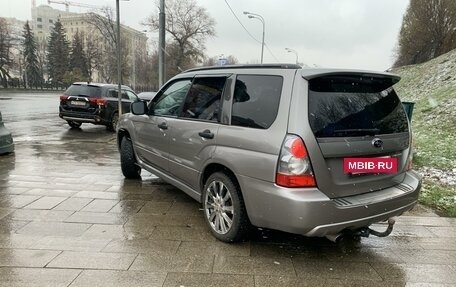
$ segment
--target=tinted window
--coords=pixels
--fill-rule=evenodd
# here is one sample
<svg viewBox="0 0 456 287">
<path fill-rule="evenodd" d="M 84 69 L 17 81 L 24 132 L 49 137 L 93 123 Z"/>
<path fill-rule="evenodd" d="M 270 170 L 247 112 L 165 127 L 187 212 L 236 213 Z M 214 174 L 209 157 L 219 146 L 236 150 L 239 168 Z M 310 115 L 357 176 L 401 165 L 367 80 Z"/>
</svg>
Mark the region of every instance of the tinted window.
<svg viewBox="0 0 456 287">
<path fill-rule="evenodd" d="M 309 119 L 311 127 L 316 137 L 332 137 L 359 136 L 396 133 L 408 131 L 408 123 L 407 118 L 400 101 L 394 90 L 391 86 L 392 84 L 391 79 L 373 78 L 372 77 L 364 78 L 360 76 L 355 77 L 351 76 L 339 77 L 332 76 L 313 80 L 310 81 L 309 92 Z"/>
<path fill-rule="evenodd" d="M 108 91 L 107 96 L 111 98 L 115 98 L 118 99 L 118 90 L 112 89 Z M 128 96 L 127 93 L 129 91 L 122 90 L 122 99 L 129 100 L 130 100 L 129 94 Z"/>
<path fill-rule="evenodd" d="M 112 89 L 108 91 L 107 96 L 113 98 L 118 98 L 118 91 L 113 89 Z"/>
<path fill-rule="evenodd" d="M 191 83 L 191 79 L 187 79 L 183 80 L 179 80 L 171 84 L 162 92 L 153 99 L 152 104 L 152 108 L 151 110 L 154 115 L 161 115 L 176 116 L 178 115 L 188 90 L 189 90 Z"/>
<path fill-rule="evenodd" d="M 265 129 L 269 128 L 274 121 L 277 115 L 283 81 L 283 78 L 279 76 L 261 75 L 241 75 L 237 77 L 235 87 L 233 99 L 231 124 L 234 125 L 248 127 Z"/>
<path fill-rule="evenodd" d="M 213 77 L 209 78 L 195 78 L 187 96 L 184 106 L 182 110 L 181 117 L 199 119 L 204 120 L 217 121 L 219 113 L 221 96 L 226 79 L 225 77 L 222 78 Z"/>
<path fill-rule="evenodd" d="M 101 97 L 101 88 L 97 86 L 85 85 L 72 85 L 63 93 L 69 96 L 76 96 L 93 97 L 97 97 L 97 98 Z"/>
</svg>

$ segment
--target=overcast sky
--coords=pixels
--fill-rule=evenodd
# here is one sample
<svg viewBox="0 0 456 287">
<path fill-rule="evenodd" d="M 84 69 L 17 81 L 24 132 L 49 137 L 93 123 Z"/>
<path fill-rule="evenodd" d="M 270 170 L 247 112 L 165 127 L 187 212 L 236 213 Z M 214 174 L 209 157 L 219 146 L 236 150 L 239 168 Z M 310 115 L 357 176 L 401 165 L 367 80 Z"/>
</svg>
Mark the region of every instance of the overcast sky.
<svg viewBox="0 0 456 287">
<path fill-rule="evenodd" d="M 196 0 L 216 21 L 216 37 L 208 40 L 206 44 L 208 56 L 216 56 L 221 54 L 235 56 L 241 63 L 259 61 L 261 52 L 262 23 L 255 19 L 249 19 L 241 12 L 248 11 L 262 15 L 266 23 L 266 27 L 264 63 L 284 62 L 295 63 L 295 55 L 286 51 L 286 47 L 297 50 L 300 62 L 311 66 L 316 65 L 326 67 L 384 70 L 390 67 L 393 61 L 393 53 L 402 19 L 410 0 L 383 0 L 379 1 L 361 0 L 225 0 Z M 121 1 L 121 22 L 137 29 L 146 29 L 139 23 L 156 10 L 155 0 L 131 0 L 127 2 Z M 22 20 L 31 19 L 31 0 L 0 0 L 0 17 L 15 17 Z M 102 6 L 107 5 L 115 6 L 115 0 L 70 0 L 76 2 Z M 256 39 L 252 39 L 237 21 L 227 6 L 227 1 L 243 24 Z M 70 11 L 81 12 L 88 10 L 70 7 Z M 47 0 L 36 0 L 37 5 L 47 4 Z M 53 8 L 64 9 L 64 5 L 52 4 Z M 156 35 L 147 33 L 152 40 L 157 39 Z"/>
</svg>

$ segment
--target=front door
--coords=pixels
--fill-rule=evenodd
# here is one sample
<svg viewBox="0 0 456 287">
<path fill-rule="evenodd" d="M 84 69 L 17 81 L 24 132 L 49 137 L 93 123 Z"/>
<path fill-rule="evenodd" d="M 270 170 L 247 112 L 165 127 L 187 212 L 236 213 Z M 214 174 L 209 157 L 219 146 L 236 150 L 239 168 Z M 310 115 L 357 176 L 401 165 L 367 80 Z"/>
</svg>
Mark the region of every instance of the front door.
<svg viewBox="0 0 456 287">
<path fill-rule="evenodd" d="M 137 137 L 137 141 L 136 149 L 140 158 L 148 164 L 156 168 L 164 171 L 168 171 L 169 163 L 169 147 L 171 127 L 169 124 L 170 119 L 176 118 L 181 108 L 188 90 L 191 84 L 191 79 L 181 79 L 170 83 L 159 93 L 149 105 L 149 114 L 141 116 L 135 121 L 135 126 Z"/>
</svg>

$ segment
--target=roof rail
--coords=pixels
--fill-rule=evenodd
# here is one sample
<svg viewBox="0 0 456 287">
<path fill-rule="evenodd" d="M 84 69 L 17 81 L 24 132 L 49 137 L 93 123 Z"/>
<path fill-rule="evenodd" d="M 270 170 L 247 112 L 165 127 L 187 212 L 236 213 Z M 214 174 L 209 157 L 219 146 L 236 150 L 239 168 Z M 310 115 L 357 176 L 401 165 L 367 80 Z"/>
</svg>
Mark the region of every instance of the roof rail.
<svg viewBox="0 0 456 287">
<path fill-rule="evenodd" d="M 299 69 L 303 68 L 299 65 L 293 64 L 245 64 L 241 65 L 234 65 L 216 66 L 200 67 L 189 69 L 182 73 L 198 71 L 211 70 L 232 69 L 254 69 L 258 68 L 277 69 Z"/>
</svg>

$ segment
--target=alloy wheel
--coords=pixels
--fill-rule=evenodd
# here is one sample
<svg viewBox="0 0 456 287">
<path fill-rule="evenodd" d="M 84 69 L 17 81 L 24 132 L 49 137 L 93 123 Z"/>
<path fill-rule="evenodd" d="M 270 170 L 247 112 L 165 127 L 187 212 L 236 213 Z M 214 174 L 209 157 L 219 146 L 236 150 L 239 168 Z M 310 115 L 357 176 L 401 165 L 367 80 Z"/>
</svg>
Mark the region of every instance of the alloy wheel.
<svg viewBox="0 0 456 287">
<path fill-rule="evenodd" d="M 233 223 L 234 211 L 232 199 L 230 191 L 224 183 L 220 181 L 215 180 L 207 187 L 205 199 L 205 213 L 209 223 L 212 229 L 216 232 L 220 234 L 225 234 L 229 232 L 231 228 Z"/>
</svg>

